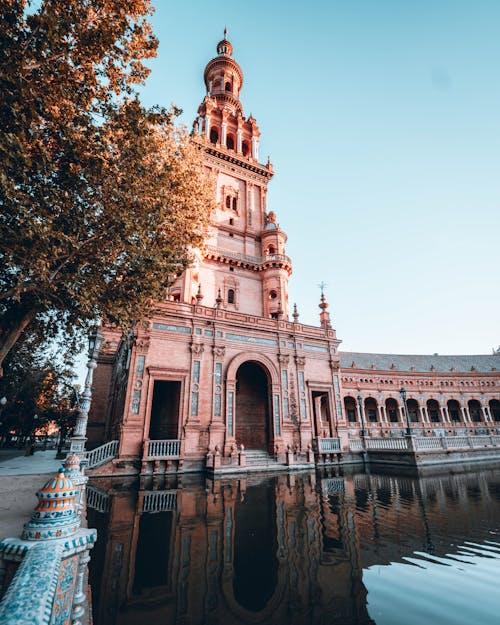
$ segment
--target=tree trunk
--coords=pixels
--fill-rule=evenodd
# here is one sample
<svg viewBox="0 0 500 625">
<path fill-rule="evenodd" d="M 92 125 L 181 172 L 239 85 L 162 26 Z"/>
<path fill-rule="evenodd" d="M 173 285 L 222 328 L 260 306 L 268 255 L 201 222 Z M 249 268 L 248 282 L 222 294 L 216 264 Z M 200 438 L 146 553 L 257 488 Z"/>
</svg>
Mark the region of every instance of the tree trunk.
<svg viewBox="0 0 500 625">
<path fill-rule="evenodd" d="M 3 362 L 25 329 L 33 319 L 37 313 L 36 308 L 30 308 L 20 312 L 20 314 L 10 321 L 6 327 L 2 329 L 0 336 L 0 377 L 3 377 Z"/>
</svg>

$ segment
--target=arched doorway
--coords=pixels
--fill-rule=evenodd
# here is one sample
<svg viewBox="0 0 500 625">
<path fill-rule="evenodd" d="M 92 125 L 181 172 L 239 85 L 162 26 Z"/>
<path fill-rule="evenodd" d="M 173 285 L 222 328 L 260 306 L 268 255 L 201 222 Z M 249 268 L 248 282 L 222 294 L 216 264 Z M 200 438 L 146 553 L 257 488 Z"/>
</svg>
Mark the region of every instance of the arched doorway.
<svg viewBox="0 0 500 625">
<path fill-rule="evenodd" d="M 235 436 L 238 444 L 243 444 L 246 449 L 253 449 L 268 450 L 270 441 L 269 430 L 269 382 L 267 373 L 261 365 L 255 362 L 247 361 L 240 365 L 236 374 Z"/>
</svg>

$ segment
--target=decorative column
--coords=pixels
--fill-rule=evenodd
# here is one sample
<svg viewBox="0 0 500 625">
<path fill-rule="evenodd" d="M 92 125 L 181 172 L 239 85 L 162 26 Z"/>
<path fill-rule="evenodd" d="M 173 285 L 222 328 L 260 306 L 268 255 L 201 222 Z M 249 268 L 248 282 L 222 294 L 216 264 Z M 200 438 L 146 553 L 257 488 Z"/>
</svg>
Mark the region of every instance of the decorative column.
<svg viewBox="0 0 500 625">
<path fill-rule="evenodd" d="M 71 440 L 69 454 L 75 454 L 79 456 L 82 470 L 84 469 L 85 461 L 85 449 L 88 415 L 92 398 L 92 388 L 93 374 L 94 370 L 97 366 L 97 358 L 104 339 L 103 335 L 99 327 L 96 327 L 89 336 L 89 347 L 87 369 L 88 369 L 83 392 L 78 401 L 78 411 L 75 428 Z"/>
</svg>

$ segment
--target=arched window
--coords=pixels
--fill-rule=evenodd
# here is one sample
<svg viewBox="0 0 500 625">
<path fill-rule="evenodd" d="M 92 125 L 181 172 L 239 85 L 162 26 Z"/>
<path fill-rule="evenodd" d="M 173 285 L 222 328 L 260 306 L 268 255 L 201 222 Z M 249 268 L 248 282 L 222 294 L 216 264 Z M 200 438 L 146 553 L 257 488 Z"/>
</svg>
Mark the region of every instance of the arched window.
<svg viewBox="0 0 500 625">
<path fill-rule="evenodd" d="M 249 152 L 249 145 L 247 141 L 243 141 L 242 146 L 242 152 L 244 156 L 247 156 Z"/>
<path fill-rule="evenodd" d="M 273 245 L 269 245 L 268 250 L 267 248 L 267 253 L 268 255 L 272 255 L 276 254 L 276 250 L 274 246 Z"/>
<path fill-rule="evenodd" d="M 215 144 L 218 142 L 219 138 L 219 134 L 216 128 L 212 128 L 210 131 L 210 142 L 214 144 Z"/>
<path fill-rule="evenodd" d="M 276 291 L 275 290 L 271 290 L 269 294 L 269 298 L 272 300 L 274 300 L 276 299 L 278 295 Z"/>
<path fill-rule="evenodd" d="M 237 198 L 233 198 L 232 201 L 232 209 L 235 211 L 237 211 Z"/>
<path fill-rule="evenodd" d="M 226 82 L 225 85 L 225 90 L 226 92 L 230 92 L 232 91 L 230 82 Z"/>
<path fill-rule="evenodd" d="M 231 198 L 228 194 L 226 197 L 226 208 L 231 208 Z"/>
<path fill-rule="evenodd" d="M 228 291 L 227 298 L 228 304 L 234 304 L 235 302 L 235 292 L 233 289 L 229 289 Z"/>
<path fill-rule="evenodd" d="M 227 148 L 231 150 L 234 150 L 234 139 L 230 134 L 227 138 Z"/>
</svg>

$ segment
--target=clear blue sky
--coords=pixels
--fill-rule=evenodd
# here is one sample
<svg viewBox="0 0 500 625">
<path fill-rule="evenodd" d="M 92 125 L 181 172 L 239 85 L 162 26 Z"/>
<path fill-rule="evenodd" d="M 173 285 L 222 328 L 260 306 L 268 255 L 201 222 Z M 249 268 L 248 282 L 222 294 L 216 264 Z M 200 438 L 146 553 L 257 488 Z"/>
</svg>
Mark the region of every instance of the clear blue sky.
<svg viewBox="0 0 500 625">
<path fill-rule="evenodd" d="M 245 81 L 241 97 L 246 115 L 253 113 L 261 129 L 261 162 L 270 154 L 276 174 L 269 188 L 269 206 L 289 236 L 287 251 L 295 263 L 290 285 L 290 302 L 297 302 L 302 322 L 318 325 L 319 282 L 325 281 L 334 326 L 345 350 L 405 353 L 488 353 L 500 343 L 500 251 L 500 0 L 483 0 L 392 0 L 269 1 L 237 2 L 191 0 L 182 4 L 155 0 L 154 29 L 161 43 L 143 94 L 145 104 L 174 102 L 185 110 L 182 119 L 190 127 L 204 94 L 203 71 L 227 25 L 236 59 L 243 69 Z"/>
</svg>

